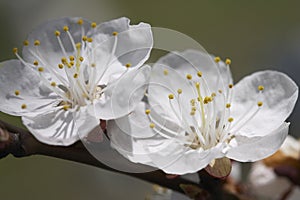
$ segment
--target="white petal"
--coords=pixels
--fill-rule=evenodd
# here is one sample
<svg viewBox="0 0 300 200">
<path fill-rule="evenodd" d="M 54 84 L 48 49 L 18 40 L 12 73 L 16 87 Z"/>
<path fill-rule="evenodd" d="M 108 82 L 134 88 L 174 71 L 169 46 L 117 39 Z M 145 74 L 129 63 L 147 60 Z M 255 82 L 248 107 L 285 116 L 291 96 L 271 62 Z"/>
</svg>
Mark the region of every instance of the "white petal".
<svg viewBox="0 0 300 200">
<path fill-rule="evenodd" d="M 280 147 L 284 141 L 288 133 L 288 129 L 289 125 L 288 123 L 283 123 L 280 127 L 267 135 L 263 136 L 250 137 L 239 135 L 232 139 L 229 145 L 233 147 L 227 152 L 226 157 L 242 162 L 252 162 L 263 159 L 271 155 L 277 151 Z"/>
<path fill-rule="evenodd" d="M 67 57 L 71 55 L 76 56 L 70 39 L 67 33 L 63 29 L 64 26 L 68 26 L 73 39 L 75 44 L 82 41 L 82 36 L 84 36 L 91 28 L 90 22 L 83 20 L 82 26 L 77 23 L 80 18 L 76 17 L 72 18 L 68 17 L 50 21 L 39 26 L 32 32 L 28 36 L 29 45 L 23 47 L 23 59 L 32 64 L 36 59 L 41 66 L 45 67 L 44 74 L 49 73 L 48 68 L 52 68 L 52 70 L 66 78 L 65 71 L 58 68 L 57 65 L 61 62 L 61 58 L 67 56 Z M 63 54 L 62 48 L 60 46 L 57 38 L 55 34 L 57 30 L 61 32 L 60 37 L 64 47 L 67 55 Z M 37 46 L 34 45 L 35 40 L 39 40 L 41 45 Z M 57 80 L 52 75 L 53 80 L 59 82 L 59 80 Z"/>
<path fill-rule="evenodd" d="M 27 115 L 33 113 L 40 113 L 48 111 L 53 109 L 55 105 L 59 103 L 58 100 L 58 96 L 51 91 L 43 85 L 40 80 L 39 76 L 31 69 L 22 65 L 19 60 L 11 60 L 0 63 L 0 101 L 1 99 L 0 109 L 1 111 L 9 114 L 18 116 Z M 14 94 L 17 89 L 21 93 L 18 95 Z M 26 109 L 22 109 L 22 104 L 26 104 Z"/>
<path fill-rule="evenodd" d="M 239 131 L 240 134 L 251 136 L 262 136 L 267 134 L 283 123 L 293 110 L 298 96 L 298 88 L 294 81 L 292 80 L 286 75 L 282 73 L 274 71 L 261 71 L 263 72 L 258 72 L 244 78 L 233 88 L 233 98 L 231 110 L 231 115 L 234 119 L 233 126 L 241 119 L 248 121 Z M 245 114 L 249 116 L 258 108 L 257 103 L 259 101 L 263 102 L 263 105 L 255 116 L 250 121 Z M 264 86 L 263 93 L 259 95 L 258 85 Z M 236 131 L 233 127 L 232 132 Z M 235 127 L 238 128 L 239 124 Z"/>
<path fill-rule="evenodd" d="M 54 145 L 61 145 L 65 146 L 70 145 L 79 140 L 78 130 L 83 135 L 87 135 L 93 128 L 99 124 L 99 121 L 88 113 L 87 109 L 84 106 L 79 113 L 74 112 L 70 111 L 65 111 L 61 109 L 56 111 L 38 115 L 34 117 L 23 117 L 22 119 L 24 124 L 33 135 L 40 141 L 47 144 Z"/>
<path fill-rule="evenodd" d="M 224 62 L 221 61 L 217 64 L 212 56 L 206 52 L 197 51 L 191 49 L 181 52 L 172 52 L 161 58 L 156 62 L 162 64 L 169 66 L 173 68 L 184 76 L 187 74 L 191 74 L 193 76 L 193 80 L 201 82 L 200 80 L 203 79 L 205 80 L 211 92 L 216 92 L 220 89 L 226 91 L 228 84 L 232 83 L 232 79 L 230 70 L 227 67 Z M 197 74 L 200 70 L 202 73 L 202 78 L 200 79 Z M 203 94 L 208 96 L 209 94 Z"/>
<path fill-rule="evenodd" d="M 123 75 L 119 80 L 114 83 L 107 86 L 102 97 L 100 97 L 100 100 L 95 103 L 95 113 L 98 118 L 103 119 L 115 119 L 123 116 L 131 112 L 140 101 L 143 97 L 149 80 L 150 74 L 150 66 L 143 66 L 143 67 L 130 70 Z"/>
</svg>

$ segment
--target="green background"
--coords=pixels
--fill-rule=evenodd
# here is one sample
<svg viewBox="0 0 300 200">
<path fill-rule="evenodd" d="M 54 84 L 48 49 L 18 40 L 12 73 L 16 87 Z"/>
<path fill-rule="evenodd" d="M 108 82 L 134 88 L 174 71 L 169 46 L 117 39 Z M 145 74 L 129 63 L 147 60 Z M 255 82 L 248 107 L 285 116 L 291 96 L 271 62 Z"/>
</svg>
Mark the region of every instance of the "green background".
<svg viewBox="0 0 300 200">
<path fill-rule="evenodd" d="M 20 47 L 27 34 L 38 25 L 48 20 L 66 16 L 80 16 L 99 23 L 123 16 L 129 17 L 134 24 L 142 21 L 150 23 L 153 27 L 163 27 L 173 29 L 186 34 L 198 41 L 207 51 L 223 58 L 230 57 L 232 61 L 231 70 L 236 81 L 246 75 L 258 70 L 271 69 L 283 71 L 291 76 L 299 84 L 300 46 L 300 19 L 299 8 L 300 4 L 295 1 L 240 1 L 228 0 L 224 1 L 176 0 L 155 0 L 151 1 L 137 0 L 56 0 L 49 1 L 41 0 L 0 0 L 0 61 L 14 58 L 11 48 Z M 26 199 L 36 200 L 61 199 L 144 199 L 147 193 L 151 193 L 151 185 L 141 181 L 87 166 L 51 158 L 40 156 L 18 159 L 8 156 L 7 158 L 0 160 L 0 198 L 5 200 Z M 291 134 L 299 136 L 300 125 L 296 123 L 300 116 L 300 110 L 299 105 L 289 120 L 291 121 Z M 13 123 L 21 124 L 18 118 L 9 118 L 1 113 L 0 117 Z"/>
</svg>

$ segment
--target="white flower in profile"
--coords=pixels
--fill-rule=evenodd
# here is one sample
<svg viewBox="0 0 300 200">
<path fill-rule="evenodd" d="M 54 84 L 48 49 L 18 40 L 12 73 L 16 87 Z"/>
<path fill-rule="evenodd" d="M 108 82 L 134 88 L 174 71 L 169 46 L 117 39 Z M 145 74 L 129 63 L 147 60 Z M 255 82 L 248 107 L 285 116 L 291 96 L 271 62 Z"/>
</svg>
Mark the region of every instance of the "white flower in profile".
<svg viewBox="0 0 300 200">
<path fill-rule="evenodd" d="M 223 63 L 219 57 L 213 58 L 208 54 L 194 50 L 185 50 L 187 51 L 170 53 L 160 59 L 153 67 L 149 85 L 146 103 L 142 103 L 130 114 L 122 118 L 108 122 L 108 130 L 111 138 L 112 146 L 124 156 L 133 162 L 142 163 L 156 167 L 170 174 L 181 174 L 192 173 L 207 167 L 211 167 L 230 163 L 229 159 L 245 162 L 261 160 L 277 151 L 287 136 L 289 123 L 284 122 L 292 111 L 298 96 L 298 86 L 286 75 L 276 71 L 261 71 L 248 76 L 235 85 L 233 83 L 229 66 L 231 62 L 229 58 Z"/>
<path fill-rule="evenodd" d="M 123 17 L 98 25 L 79 18 L 64 18 L 47 22 L 29 34 L 28 39 L 24 41 L 24 45 L 21 58 L 17 48 L 12 49 L 18 59 L 5 61 L 0 64 L 0 97 L 1 101 L 0 110 L 11 115 L 22 116 L 23 123 L 37 139 L 47 144 L 60 145 L 69 145 L 79 140 L 78 131 L 84 136 L 92 129 L 99 124 L 99 119 L 113 119 L 123 116 L 131 111 L 144 95 L 143 86 L 149 79 L 150 66 L 141 66 L 148 59 L 153 43 L 152 34 L 150 25 L 143 23 L 136 25 L 129 25 L 129 19 Z M 114 91 L 115 84 L 123 85 L 122 90 Z M 121 96 L 129 100 L 123 102 L 113 96 Z"/>
</svg>

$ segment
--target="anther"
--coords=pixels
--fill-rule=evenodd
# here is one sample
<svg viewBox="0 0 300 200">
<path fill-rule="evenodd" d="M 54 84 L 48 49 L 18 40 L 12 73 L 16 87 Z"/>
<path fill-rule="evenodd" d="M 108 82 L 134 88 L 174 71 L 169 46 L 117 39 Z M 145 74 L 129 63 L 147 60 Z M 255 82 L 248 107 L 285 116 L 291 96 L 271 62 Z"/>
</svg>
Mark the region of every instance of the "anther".
<svg viewBox="0 0 300 200">
<path fill-rule="evenodd" d="M 20 91 L 19 90 L 15 90 L 15 94 L 16 96 L 20 95 Z"/>
<path fill-rule="evenodd" d="M 260 108 L 263 104 L 263 102 L 259 101 L 258 103 L 257 101 L 257 104 Z"/>
<path fill-rule="evenodd" d="M 222 90 L 218 90 L 219 93 L 222 93 Z"/>
<path fill-rule="evenodd" d="M 68 26 L 64 26 L 63 29 L 65 32 L 69 31 L 69 27 Z"/>
<path fill-rule="evenodd" d="M 191 116 L 195 115 L 195 111 L 192 110 L 190 113 L 190 115 L 193 115 Z"/>
<path fill-rule="evenodd" d="M 83 41 L 87 41 L 88 37 L 87 39 L 87 36 L 83 36 L 82 39 Z"/>
<path fill-rule="evenodd" d="M 80 43 L 76 43 L 76 48 L 79 49 L 81 48 L 81 43 L 79 42 Z"/>
<path fill-rule="evenodd" d="M 18 48 L 13 48 L 13 53 L 16 54 L 18 53 Z"/>
<path fill-rule="evenodd" d="M 197 72 L 198 77 L 202 77 L 202 72 L 200 71 Z"/>
<path fill-rule="evenodd" d="M 229 84 L 228 86 L 230 89 L 233 88 L 233 84 Z"/>
<path fill-rule="evenodd" d="M 230 65 L 231 64 L 231 60 L 227 58 L 225 61 L 226 65 Z"/>
<path fill-rule="evenodd" d="M 56 30 L 55 33 L 56 36 L 60 36 L 60 31 Z"/>
<path fill-rule="evenodd" d="M 164 75 L 168 75 L 168 70 L 166 69 L 163 70 Z"/>
<path fill-rule="evenodd" d="M 61 57 L 61 62 L 64 64 L 68 63 L 67 62 L 67 58 L 63 57 L 62 59 Z"/>
<path fill-rule="evenodd" d="M 192 75 L 191 74 L 187 74 L 186 77 L 189 81 L 190 80 L 192 79 Z"/>
<path fill-rule="evenodd" d="M 168 97 L 170 99 L 174 99 L 174 95 L 173 94 L 169 94 Z"/>
<path fill-rule="evenodd" d="M 226 108 L 230 108 L 231 106 L 230 102 L 229 104 L 228 102 L 226 105 Z"/>
<path fill-rule="evenodd" d="M 151 109 L 147 109 L 146 111 L 145 109 L 145 114 L 149 115 L 151 111 L 149 110 Z"/>
<path fill-rule="evenodd" d="M 94 28 L 98 25 L 94 22 L 92 22 L 91 25 L 92 28 Z"/>
<path fill-rule="evenodd" d="M 230 117 L 229 119 L 228 117 L 228 122 L 231 122 L 229 123 L 233 122 L 234 118 Z"/>
<path fill-rule="evenodd" d="M 27 40 L 23 41 L 23 45 L 26 46 L 30 45 L 29 44 L 29 42 L 30 41 Z"/>
<path fill-rule="evenodd" d="M 221 58 L 220 60 L 220 57 L 215 57 L 214 60 L 216 63 L 220 62 Z"/>
<path fill-rule="evenodd" d="M 80 18 L 77 22 L 77 24 L 82 25 L 83 24 L 83 20 L 81 19 Z"/>
<path fill-rule="evenodd" d="M 32 63 L 36 66 L 38 66 L 38 64 L 39 64 L 37 60 L 36 60 Z"/>
<path fill-rule="evenodd" d="M 34 43 L 35 46 L 39 46 L 40 45 L 40 41 L 39 40 L 35 40 Z"/>
<path fill-rule="evenodd" d="M 39 67 L 38 70 L 39 72 L 43 72 L 44 70 L 44 68 L 43 67 Z"/>
<path fill-rule="evenodd" d="M 78 58 L 80 59 L 79 60 L 82 62 L 84 59 L 82 56 Z"/>
<path fill-rule="evenodd" d="M 264 90 L 264 86 L 260 85 L 259 84 L 258 89 L 259 91 L 263 91 Z"/>
<path fill-rule="evenodd" d="M 93 63 L 92 62 L 91 67 L 96 67 L 96 65 L 97 64 Z"/>
<path fill-rule="evenodd" d="M 92 38 L 87 38 L 87 41 L 91 43 L 93 40 Z"/>
<path fill-rule="evenodd" d="M 74 61 L 75 59 L 75 57 L 73 56 L 69 56 L 70 61 Z"/>
<path fill-rule="evenodd" d="M 216 93 L 213 92 L 211 95 L 212 97 L 216 97 Z"/>
<path fill-rule="evenodd" d="M 124 66 L 127 68 L 131 67 L 131 63 L 128 63 Z"/>
<path fill-rule="evenodd" d="M 79 75 L 76 73 L 72 76 L 76 79 L 76 77 L 77 79 Z"/>
<path fill-rule="evenodd" d="M 152 128 L 156 127 L 155 126 L 155 124 L 154 123 L 150 123 L 149 127 Z"/>
<path fill-rule="evenodd" d="M 51 86 L 54 87 L 56 86 L 56 82 L 51 82 Z"/>
<path fill-rule="evenodd" d="M 182 89 L 178 89 L 177 92 L 179 94 L 183 93 L 182 92 Z"/>
<path fill-rule="evenodd" d="M 116 31 L 112 33 L 113 36 L 117 36 L 118 35 L 118 31 L 117 33 Z"/>
<path fill-rule="evenodd" d="M 26 104 L 22 104 L 21 107 L 22 109 L 26 109 L 27 107 L 27 105 Z"/>
<path fill-rule="evenodd" d="M 70 105 L 66 104 L 68 105 L 63 105 L 63 108 L 66 112 L 70 107 Z"/>
<path fill-rule="evenodd" d="M 58 68 L 61 69 L 63 69 L 63 64 L 58 64 Z"/>
</svg>

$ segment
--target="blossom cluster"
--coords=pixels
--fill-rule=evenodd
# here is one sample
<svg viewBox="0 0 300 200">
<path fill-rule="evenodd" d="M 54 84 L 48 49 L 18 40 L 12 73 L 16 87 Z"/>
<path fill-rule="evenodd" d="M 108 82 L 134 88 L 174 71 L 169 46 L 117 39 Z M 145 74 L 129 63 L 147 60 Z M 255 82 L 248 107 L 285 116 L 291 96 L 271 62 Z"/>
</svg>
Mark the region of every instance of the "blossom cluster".
<svg viewBox="0 0 300 200">
<path fill-rule="evenodd" d="M 97 25 L 81 18 L 64 18 L 48 22 L 40 26 L 30 34 L 24 44 L 21 57 L 17 48 L 12 49 L 18 59 L 0 62 L 0 85 L 1 111 L 12 115 L 21 116 L 24 124 L 39 141 L 52 145 L 69 145 L 88 135 L 95 127 L 99 126 L 100 120 L 106 120 L 107 135 L 113 148 L 130 161 L 158 168 L 170 174 L 183 174 L 196 172 L 204 168 L 213 173 L 217 173 L 213 168 L 224 168 L 217 176 L 225 176 L 230 172 L 231 166 L 230 159 L 245 162 L 261 160 L 271 155 L 277 151 L 287 136 L 289 124 L 285 121 L 292 111 L 298 96 L 298 87 L 288 76 L 280 72 L 268 70 L 254 73 L 234 84 L 230 70 L 231 60 L 227 59 L 224 61 L 205 52 L 191 49 L 180 52 L 171 52 L 162 57 L 152 66 L 146 64 L 153 46 L 153 38 L 151 26 L 145 23 L 130 25 L 130 20 L 124 17 Z"/>
</svg>

